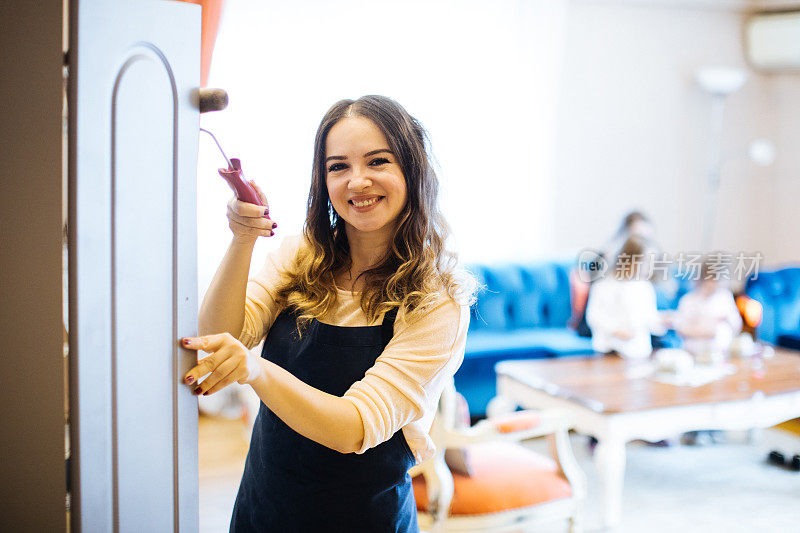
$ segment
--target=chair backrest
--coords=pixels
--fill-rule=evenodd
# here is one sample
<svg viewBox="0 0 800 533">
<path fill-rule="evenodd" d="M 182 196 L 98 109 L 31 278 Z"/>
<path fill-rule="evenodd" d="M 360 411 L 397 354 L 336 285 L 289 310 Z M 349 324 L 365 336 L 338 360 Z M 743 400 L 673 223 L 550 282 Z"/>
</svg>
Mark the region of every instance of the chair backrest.
<svg viewBox="0 0 800 533">
<path fill-rule="evenodd" d="M 437 439 L 443 436 L 448 432 L 453 430 L 457 427 L 458 395 L 452 376 L 446 382 L 442 392 L 434 419 L 432 425 L 430 434 L 432 439 L 437 443 L 437 453 L 444 453 L 444 449 L 440 449 L 440 445 L 441 441 Z"/>
</svg>

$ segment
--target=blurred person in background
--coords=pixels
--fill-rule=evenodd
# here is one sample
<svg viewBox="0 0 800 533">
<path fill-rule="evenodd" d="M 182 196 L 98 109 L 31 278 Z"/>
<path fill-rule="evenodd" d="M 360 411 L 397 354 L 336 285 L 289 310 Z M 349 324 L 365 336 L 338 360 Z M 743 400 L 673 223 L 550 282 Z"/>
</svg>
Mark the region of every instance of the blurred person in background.
<svg viewBox="0 0 800 533">
<path fill-rule="evenodd" d="M 633 236 L 638 237 L 649 243 L 651 248 L 654 252 L 658 247 L 652 243 L 655 230 L 653 225 L 649 218 L 640 211 L 632 211 L 624 216 L 617 231 L 596 253 L 593 259 L 598 265 L 603 264 L 609 265 L 615 258 L 627 239 Z M 586 310 L 591 284 L 596 280 L 592 275 L 586 276 L 584 272 L 579 272 L 583 265 L 579 265 L 570 274 L 571 299 L 573 311 L 570 323 L 581 337 L 592 337 L 592 332 L 586 320 Z"/>
<path fill-rule="evenodd" d="M 699 277 L 696 281 L 694 289 L 680 299 L 677 311 L 673 318 L 673 324 L 683 340 L 684 349 L 697 357 L 712 356 L 716 354 L 726 354 L 735 336 L 742 330 L 742 319 L 730 287 L 729 273 L 726 264 L 713 256 L 707 256 L 701 265 Z"/>
<path fill-rule="evenodd" d="M 594 350 L 601 353 L 612 352 L 629 359 L 647 359 L 652 351 L 651 334 L 662 335 L 667 331 L 656 307 L 656 292 L 650 279 L 649 251 L 645 240 L 638 236 L 630 236 L 626 240 L 616 258 L 615 262 L 603 278 L 592 284 L 586 311 L 587 322 L 592 332 L 592 345 Z"/>
<path fill-rule="evenodd" d="M 613 260 L 617 252 L 621 249 L 625 242 L 630 237 L 638 237 L 647 242 L 654 251 L 658 248 L 654 243 L 655 232 L 655 228 L 652 222 L 645 214 L 640 211 L 632 211 L 624 216 L 616 233 L 600 250 L 608 260 Z"/>
<path fill-rule="evenodd" d="M 730 275 L 729 266 L 722 258 L 724 253 L 708 255 L 702 263 L 694 289 L 680 299 L 677 311 L 673 315 L 671 321 L 673 326 L 678 332 L 683 342 L 684 349 L 691 354 L 700 362 L 714 363 L 724 361 L 734 338 L 742 329 L 742 319 L 730 287 Z M 683 435 L 682 442 L 689 445 L 705 445 L 724 441 L 724 432 L 704 430 L 688 432 Z"/>
</svg>

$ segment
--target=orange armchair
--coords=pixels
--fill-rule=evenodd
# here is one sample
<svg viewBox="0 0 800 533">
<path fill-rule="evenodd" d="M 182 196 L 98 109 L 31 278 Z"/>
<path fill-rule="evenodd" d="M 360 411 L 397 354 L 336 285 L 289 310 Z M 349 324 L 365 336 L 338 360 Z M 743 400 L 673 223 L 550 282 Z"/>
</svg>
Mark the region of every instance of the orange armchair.
<svg viewBox="0 0 800 533">
<path fill-rule="evenodd" d="M 562 413 L 548 410 L 543 412 L 523 411 L 483 420 L 470 427 L 459 429 L 457 421 L 458 394 L 452 382 L 444 389 L 430 434 L 437 447 L 436 455 L 411 469 L 420 529 L 429 532 L 470 531 L 508 531 L 561 520 L 568 520 L 570 532 L 580 531 L 582 505 L 585 498 L 586 480 L 572 453 L 568 437 L 569 422 Z M 465 448 L 471 472 L 469 476 L 451 471 L 445 461 L 445 450 Z M 544 456 L 521 445 L 521 441 L 545 436 L 550 442 L 550 457 Z"/>
</svg>

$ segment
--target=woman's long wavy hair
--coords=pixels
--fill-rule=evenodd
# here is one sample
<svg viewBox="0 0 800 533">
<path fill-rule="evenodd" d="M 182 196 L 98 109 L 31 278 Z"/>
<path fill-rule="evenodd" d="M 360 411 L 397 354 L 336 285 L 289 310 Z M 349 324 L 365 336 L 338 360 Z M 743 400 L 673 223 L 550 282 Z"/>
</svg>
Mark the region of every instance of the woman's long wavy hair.
<svg viewBox="0 0 800 533">
<path fill-rule="evenodd" d="M 278 300 L 298 310 L 298 325 L 301 331 L 312 319 L 322 317 L 332 310 L 338 300 L 334 277 L 351 266 L 350 250 L 345 228 L 345 222 L 334 209 L 330 201 L 326 181 L 326 139 L 332 127 L 345 117 L 357 116 L 371 120 L 383 133 L 402 170 L 407 190 L 407 202 L 398 216 L 395 231 L 386 254 L 376 265 L 361 274 L 364 278 L 364 286 L 361 296 L 361 307 L 370 321 L 397 307 L 398 317 L 410 321 L 440 300 L 443 291 L 457 302 L 471 304 L 474 298 L 475 282 L 469 274 L 457 268 L 457 256 L 446 249 L 445 242 L 449 234 L 449 227 L 438 207 L 438 179 L 432 167 L 426 148 L 427 135 L 420 123 L 395 101 L 384 96 L 368 95 L 355 100 L 342 100 L 333 105 L 324 116 L 316 134 L 311 184 L 304 228 L 304 242 L 278 293 Z"/>
</svg>

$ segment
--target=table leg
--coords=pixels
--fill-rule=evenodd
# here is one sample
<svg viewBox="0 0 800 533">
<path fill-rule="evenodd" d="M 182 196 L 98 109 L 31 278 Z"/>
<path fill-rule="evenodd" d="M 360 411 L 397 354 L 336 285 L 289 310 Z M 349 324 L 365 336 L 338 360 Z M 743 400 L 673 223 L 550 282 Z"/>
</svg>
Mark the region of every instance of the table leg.
<svg viewBox="0 0 800 533">
<path fill-rule="evenodd" d="M 604 527 L 613 528 L 619 525 L 621 518 L 624 475 L 626 459 L 625 442 L 613 437 L 598 437 L 599 441 L 595 451 L 595 463 L 597 468 L 602 494 L 602 516 Z"/>
</svg>

